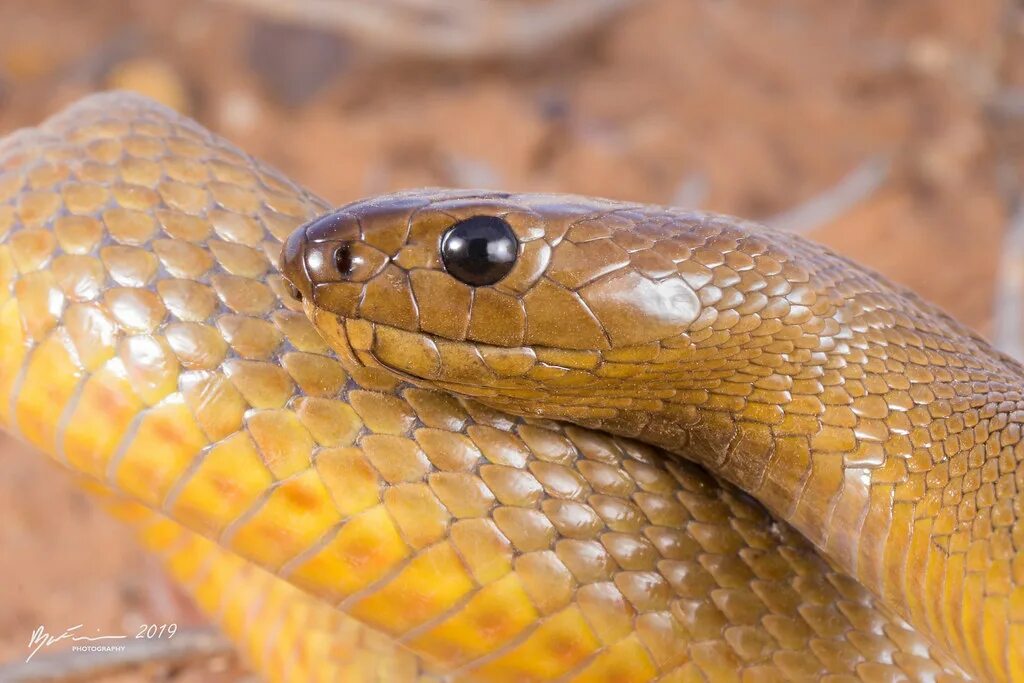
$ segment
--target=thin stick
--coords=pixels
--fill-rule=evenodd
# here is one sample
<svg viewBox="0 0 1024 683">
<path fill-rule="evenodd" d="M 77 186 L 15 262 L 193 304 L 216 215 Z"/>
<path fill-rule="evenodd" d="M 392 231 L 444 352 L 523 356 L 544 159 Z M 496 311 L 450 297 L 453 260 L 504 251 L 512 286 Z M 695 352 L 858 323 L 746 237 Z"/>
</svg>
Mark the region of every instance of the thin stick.
<svg viewBox="0 0 1024 683">
<path fill-rule="evenodd" d="M 995 346 L 1018 360 L 1024 360 L 1024 202 L 1018 198 L 1003 240 L 997 272 L 995 302 L 995 312 L 993 336 Z"/>
<path fill-rule="evenodd" d="M 834 186 L 811 199 L 787 211 L 763 220 L 769 226 L 801 234 L 809 232 L 834 220 L 876 192 L 884 183 L 889 176 L 891 165 L 888 157 L 880 156 L 868 159 L 845 176 Z"/>
<path fill-rule="evenodd" d="M 571 38 L 599 27 L 637 0 L 553 0 L 541 6 L 517 6 L 485 0 L 221 0 L 276 19 L 344 33 L 358 41 L 388 52 L 450 60 L 526 57 L 539 54 Z"/>
<path fill-rule="evenodd" d="M 699 209 L 705 204 L 710 193 L 710 181 L 705 173 L 696 171 L 682 178 L 675 190 L 670 203 L 674 206 L 689 209 Z"/>
<path fill-rule="evenodd" d="M 68 650 L 52 653 L 37 653 L 30 661 L 0 665 L 0 683 L 23 683 L 38 681 L 62 682 L 94 678 L 148 664 L 159 663 L 167 664 L 233 654 L 232 644 L 213 628 L 180 629 L 172 638 L 156 639 L 131 639 L 98 642 L 105 645 L 116 644 L 125 646 L 123 651 L 75 652 Z"/>
</svg>

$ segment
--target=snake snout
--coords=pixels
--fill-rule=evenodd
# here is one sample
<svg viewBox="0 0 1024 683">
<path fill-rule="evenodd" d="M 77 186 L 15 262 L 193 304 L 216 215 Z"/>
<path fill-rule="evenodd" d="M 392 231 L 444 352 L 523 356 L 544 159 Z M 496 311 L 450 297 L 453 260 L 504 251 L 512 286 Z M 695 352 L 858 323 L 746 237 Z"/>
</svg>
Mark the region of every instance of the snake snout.
<svg viewBox="0 0 1024 683">
<path fill-rule="evenodd" d="M 279 261 L 279 268 L 290 286 L 290 290 L 294 298 L 301 300 L 312 300 L 312 294 L 310 282 L 305 265 L 305 237 L 302 229 L 291 234 L 283 246 Z"/>
</svg>

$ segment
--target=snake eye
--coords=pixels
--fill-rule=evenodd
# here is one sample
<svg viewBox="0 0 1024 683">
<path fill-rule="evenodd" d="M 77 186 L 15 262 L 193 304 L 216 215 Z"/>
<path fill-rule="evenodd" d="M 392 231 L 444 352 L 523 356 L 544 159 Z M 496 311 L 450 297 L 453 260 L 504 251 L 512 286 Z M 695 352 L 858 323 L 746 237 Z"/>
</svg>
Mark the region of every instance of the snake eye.
<svg viewBox="0 0 1024 683">
<path fill-rule="evenodd" d="M 452 225 L 442 236 L 440 249 L 443 263 L 447 272 L 469 286 L 484 286 L 497 283 L 511 271 L 518 253 L 518 241 L 508 222 L 496 216 L 481 215 L 468 218 Z"/>
<path fill-rule="evenodd" d="M 349 275 L 353 269 L 352 249 L 349 243 L 345 242 L 338 247 L 334 255 L 335 265 L 338 271 L 343 277 Z"/>
</svg>

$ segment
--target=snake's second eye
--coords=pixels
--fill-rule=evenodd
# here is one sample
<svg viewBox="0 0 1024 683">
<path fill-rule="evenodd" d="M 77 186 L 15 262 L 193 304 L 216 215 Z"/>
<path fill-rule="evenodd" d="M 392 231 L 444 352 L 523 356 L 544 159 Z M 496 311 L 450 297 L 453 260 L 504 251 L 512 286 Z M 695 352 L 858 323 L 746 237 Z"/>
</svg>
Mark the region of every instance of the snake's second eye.
<svg viewBox="0 0 1024 683">
<path fill-rule="evenodd" d="M 463 220 L 451 226 L 442 236 L 440 248 L 443 263 L 447 272 L 469 286 L 483 286 L 495 284 L 511 271 L 518 253 L 518 241 L 508 222 L 499 217 L 482 215 Z"/>
</svg>

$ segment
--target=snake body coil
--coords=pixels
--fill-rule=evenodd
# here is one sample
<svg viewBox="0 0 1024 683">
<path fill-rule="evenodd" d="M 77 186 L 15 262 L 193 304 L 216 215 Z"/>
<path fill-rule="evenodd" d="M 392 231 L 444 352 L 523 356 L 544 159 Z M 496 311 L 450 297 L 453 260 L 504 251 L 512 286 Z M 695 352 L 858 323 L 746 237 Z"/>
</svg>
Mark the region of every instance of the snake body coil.
<svg viewBox="0 0 1024 683">
<path fill-rule="evenodd" d="M 1024 369 L 936 308 L 873 273 L 797 236 L 721 216 L 567 196 L 430 190 L 380 197 L 343 207 L 292 235 L 281 260 L 287 277 L 296 285 L 313 320 L 350 366 L 383 369 L 427 387 L 458 393 L 514 414 L 559 419 L 637 439 L 697 461 L 754 496 L 813 541 L 842 568 L 899 609 L 903 616 L 982 672 L 1020 676 L 1024 670 L 1024 450 L 1019 438 L 1024 415 Z"/>
<path fill-rule="evenodd" d="M 901 564 L 884 554 L 880 583 L 860 564 L 843 566 L 862 577 L 881 599 L 820 558 L 803 538 L 745 495 L 693 465 L 636 441 L 546 419 L 515 417 L 473 401 L 403 383 L 377 368 L 344 369 L 275 268 L 283 240 L 300 225 L 329 210 L 326 204 L 195 124 L 141 98 L 116 93 L 87 99 L 38 128 L 16 132 L 0 143 L 0 423 L 61 463 L 135 502 L 114 504 L 258 669 L 275 680 L 408 681 L 581 681 L 966 680 L 961 667 L 989 680 L 1021 680 L 1020 475 L 1012 397 L 954 430 L 958 397 L 943 397 L 944 375 L 909 392 L 933 391 L 924 433 L 911 421 L 906 437 L 933 458 L 925 468 L 918 452 L 874 466 L 837 470 L 872 481 L 870 493 L 892 491 L 885 530 L 907 530 Z M 395 358 L 419 359 L 423 344 L 392 316 L 404 315 L 382 291 L 413 291 L 415 320 L 430 320 L 432 334 L 473 337 L 492 347 L 525 345 L 511 335 L 515 313 L 479 284 L 470 321 L 453 313 L 462 297 L 437 268 L 437 246 L 393 257 L 403 243 L 385 229 L 397 205 L 387 200 L 359 209 L 364 238 L 322 264 L 366 277 L 323 289 L 343 303 L 358 289 L 382 319 L 374 338 L 409 344 Z M 577 309 L 543 306 L 563 319 L 578 347 L 560 349 L 552 337 L 528 369 L 520 354 L 487 351 L 489 366 L 536 379 L 538 366 L 568 378 L 594 353 Z M 546 220 L 534 229 L 505 213 L 521 249 L 503 283 L 522 282 L 569 257 L 547 244 L 554 205 L 529 209 Z M 611 253 L 608 235 L 620 220 L 610 208 L 597 222 L 564 216 L 581 279 Z M 818 461 L 814 450 L 803 496 L 827 490 L 814 483 L 845 455 Z M 945 564 L 920 530 L 952 523 Z M 961 332 L 949 338 L 950 358 L 970 358 L 981 343 Z M 868 348 L 860 349 L 866 372 L 904 362 Z M 710 266 L 718 304 L 735 297 L 719 268 Z M 937 585 L 961 589 L 923 607 L 900 598 L 932 595 Z M 972 499 L 970 530 L 943 511 Z M 292 276 L 309 312 L 318 315 L 311 285 Z M 457 207 L 446 206 L 429 231 L 451 228 Z M 965 457 L 943 455 L 939 446 L 971 440 Z M 658 273 L 673 256 L 662 249 L 644 267 Z M 936 426 L 942 402 L 951 402 L 945 432 Z M 404 196 L 406 210 L 439 197 Z M 805 382 L 831 397 L 825 376 Z M 912 618 L 923 634 L 903 622 L 892 610 Z M 639 363 L 620 350 L 617 364 Z M 500 394 L 481 384 L 486 401 Z"/>
</svg>

